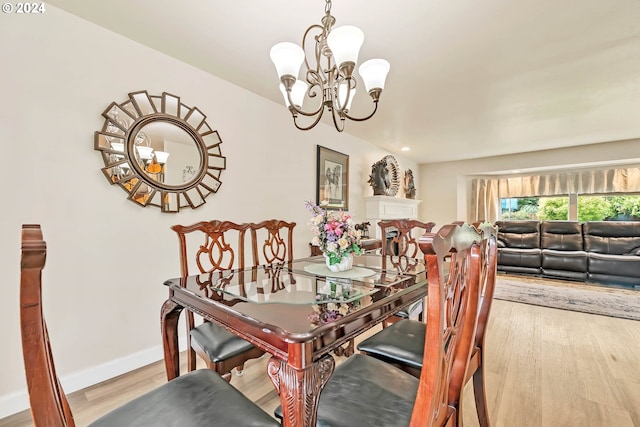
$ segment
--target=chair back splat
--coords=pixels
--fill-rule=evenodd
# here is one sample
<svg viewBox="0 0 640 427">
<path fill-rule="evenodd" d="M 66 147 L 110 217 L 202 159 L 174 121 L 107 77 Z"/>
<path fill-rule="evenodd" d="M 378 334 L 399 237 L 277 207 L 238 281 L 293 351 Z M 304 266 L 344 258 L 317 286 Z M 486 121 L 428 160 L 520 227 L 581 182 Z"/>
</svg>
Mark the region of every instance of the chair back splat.
<svg viewBox="0 0 640 427">
<path fill-rule="evenodd" d="M 228 221 L 213 220 L 198 222 L 187 226 L 175 225 L 170 228 L 177 233 L 179 241 L 181 273 L 182 278 L 192 274 L 202 274 L 214 271 L 235 268 L 241 269 L 245 267 L 245 237 L 250 224 L 238 224 Z"/>
<path fill-rule="evenodd" d="M 475 228 L 465 225 L 460 226 L 452 224 L 441 228 L 437 234 L 427 233 L 420 239 L 420 249 L 424 254 L 427 266 L 428 288 L 427 325 L 422 369 L 419 381 L 418 391 L 411 420 L 411 426 L 427 426 L 457 425 L 457 404 L 465 379 L 465 375 L 475 334 L 479 295 L 480 265 L 480 244 L 481 238 Z M 445 268 L 445 260 L 450 255 L 448 274 Z"/>
<path fill-rule="evenodd" d="M 273 219 L 255 223 L 250 224 L 253 261 L 253 266 L 278 263 L 280 264 L 293 262 L 293 231 L 296 223 Z"/>
<path fill-rule="evenodd" d="M 436 223 L 409 219 L 397 219 L 395 220 L 386 220 L 378 222 L 381 232 L 383 243 L 381 254 L 389 256 L 393 259 L 414 258 L 420 258 L 424 255 L 420 252 L 418 241 L 420 237 L 419 233 L 426 233 L 431 232 Z"/>
</svg>

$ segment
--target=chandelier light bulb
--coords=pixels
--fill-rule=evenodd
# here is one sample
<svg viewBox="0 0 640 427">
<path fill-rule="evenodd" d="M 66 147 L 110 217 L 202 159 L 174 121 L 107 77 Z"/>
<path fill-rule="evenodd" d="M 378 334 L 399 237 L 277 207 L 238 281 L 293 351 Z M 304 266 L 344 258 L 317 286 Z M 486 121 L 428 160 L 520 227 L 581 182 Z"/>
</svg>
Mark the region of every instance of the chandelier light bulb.
<svg viewBox="0 0 640 427">
<path fill-rule="evenodd" d="M 346 82 L 342 82 L 339 86 L 338 91 L 338 95 L 339 105 L 346 111 L 350 110 L 352 102 L 355 96 L 356 92 L 356 87 L 352 88 L 350 92 L 348 91 L 348 84 L 350 84 Z M 349 96 L 348 101 L 346 98 L 348 92 L 349 92 Z M 346 103 L 345 102 L 346 99 Z"/>
<path fill-rule="evenodd" d="M 136 148 L 138 152 L 139 157 L 144 160 L 148 160 L 152 159 L 153 155 L 153 148 L 148 146 L 136 146 Z"/>
<path fill-rule="evenodd" d="M 339 27 L 333 28 L 327 37 L 327 44 L 333 55 L 335 62 L 339 69 L 346 63 L 353 63 L 353 65 L 357 64 L 359 52 L 364 42 L 364 33 L 358 27 L 352 26 L 343 26 Z"/>
<path fill-rule="evenodd" d="M 170 153 L 161 151 L 155 151 L 156 161 L 162 165 L 163 165 L 167 162 L 168 156 L 169 158 Z"/>
<path fill-rule="evenodd" d="M 374 89 L 384 89 L 386 78 L 390 68 L 389 62 L 383 59 L 372 59 L 363 63 L 358 69 L 359 73 L 363 80 L 365 87 L 368 92 Z"/>
<path fill-rule="evenodd" d="M 291 90 L 291 95 L 290 95 L 295 107 L 299 109 L 302 108 L 304 97 L 308 87 L 307 83 L 301 80 L 296 80 L 296 81 Z M 279 87 L 284 99 L 287 108 L 290 107 L 289 99 L 284 84 L 280 83 Z"/>
<path fill-rule="evenodd" d="M 289 42 L 282 42 L 273 46 L 270 52 L 270 57 L 276 68 L 279 78 L 286 75 L 289 75 L 297 78 L 301 66 L 304 59 L 304 52 L 301 47 L 296 44 Z"/>
</svg>

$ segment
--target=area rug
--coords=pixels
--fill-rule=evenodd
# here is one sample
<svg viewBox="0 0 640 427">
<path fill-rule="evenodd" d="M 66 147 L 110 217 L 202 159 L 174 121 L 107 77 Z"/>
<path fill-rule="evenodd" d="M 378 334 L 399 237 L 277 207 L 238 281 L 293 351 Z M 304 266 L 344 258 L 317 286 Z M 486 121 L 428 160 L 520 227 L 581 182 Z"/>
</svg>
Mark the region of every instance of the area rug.
<svg viewBox="0 0 640 427">
<path fill-rule="evenodd" d="M 509 301 L 608 316 L 634 320 L 640 320 L 640 289 L 614 287 L 602 285 L 510 275 L 498 274 L 494 298 Z"/>
</svg>

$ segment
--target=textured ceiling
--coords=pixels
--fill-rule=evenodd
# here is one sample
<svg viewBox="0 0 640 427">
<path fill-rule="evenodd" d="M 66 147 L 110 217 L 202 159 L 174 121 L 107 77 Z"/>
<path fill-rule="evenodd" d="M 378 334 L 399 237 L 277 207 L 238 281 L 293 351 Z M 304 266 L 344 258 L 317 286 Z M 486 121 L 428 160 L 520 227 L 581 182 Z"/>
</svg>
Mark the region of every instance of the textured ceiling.
<svg viewBox="0 0 640 427">
<path fill-rule="evenodd" d="M 375 0 L 334 0 L 332 11 L 338 25 L 353 24 L 363 29 L 366 38 L 359 60 L 382 56 L 392 64 L 377 114 L 367 122 L 347 122 L 345 131 L 398 154 L 403 146 L 411 149 L 403 155 L 422 163 L 456 160 L 634 138 L 640 137 L 640 1 L 636 0 L 446 0 L 406 0 L 392 3 Z M 319 23 L 325 4 L 322 0 L 236 0 L 232 1 L 170 0 L 53 0 L 48 3 L 234 83 L 281 104 L 275 70 L 268 56 L 272 45 L 281 41 L 299 42 L 308 25 Z M 370 98 L 360 92 L 352 109 L 355 116 L 368 114 Z M 292 120 L 283 106 L 283 120 Z"/>
</svg>

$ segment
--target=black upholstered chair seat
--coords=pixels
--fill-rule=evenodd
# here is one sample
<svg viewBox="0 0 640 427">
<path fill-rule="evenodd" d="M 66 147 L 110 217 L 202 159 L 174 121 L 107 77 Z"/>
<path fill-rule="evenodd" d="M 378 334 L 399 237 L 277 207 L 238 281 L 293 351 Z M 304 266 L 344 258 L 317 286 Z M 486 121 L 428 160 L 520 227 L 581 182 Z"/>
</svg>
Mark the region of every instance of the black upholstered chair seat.
<svg viewBox="0 0 640 427">
<path fill-rule="evenodd" d="M 216 373 L 206 368 L 183 375 L 105 415 L 89 425 L 93 427 L 132 427 L 143 426 L 147 427 L 220 426 L 279 426 L 280 424 L 228 383 Z"/>
<path fill-rule="evenodd" d="M 220 362 L 241 354 L 254 348 L 252 344 L 245 340 L 233 334 L 225 329 L 210 322 L 205 322 L 190 331 L 191 338 L 207 355 L 212 362 Z"/>
<path fill-rule="evenodd" d="M 373 427 L 408 426 L 411 417 L 418 388 L 418 379 L 384 362 L 368 356 L 355 354 L 338 366 L 321 393 L 317 416 L 317 427 L 333 427 L 342 426 L 346 427 L 361 426 Z M 278 407 L 275 413 L 278 418 L 282 418 L 282 409 Z"/>
<path fill-rule="evenodd" d="M 422 368 L 425 339 L 426 326 L 423 322 L 407 319 L 403 319 L 393 324 L 363 341 L 357 345 L 358 350 L 383 361 L 390 363 L 398 363 L 409 366 L 417 370 Z"/>
</svg>

